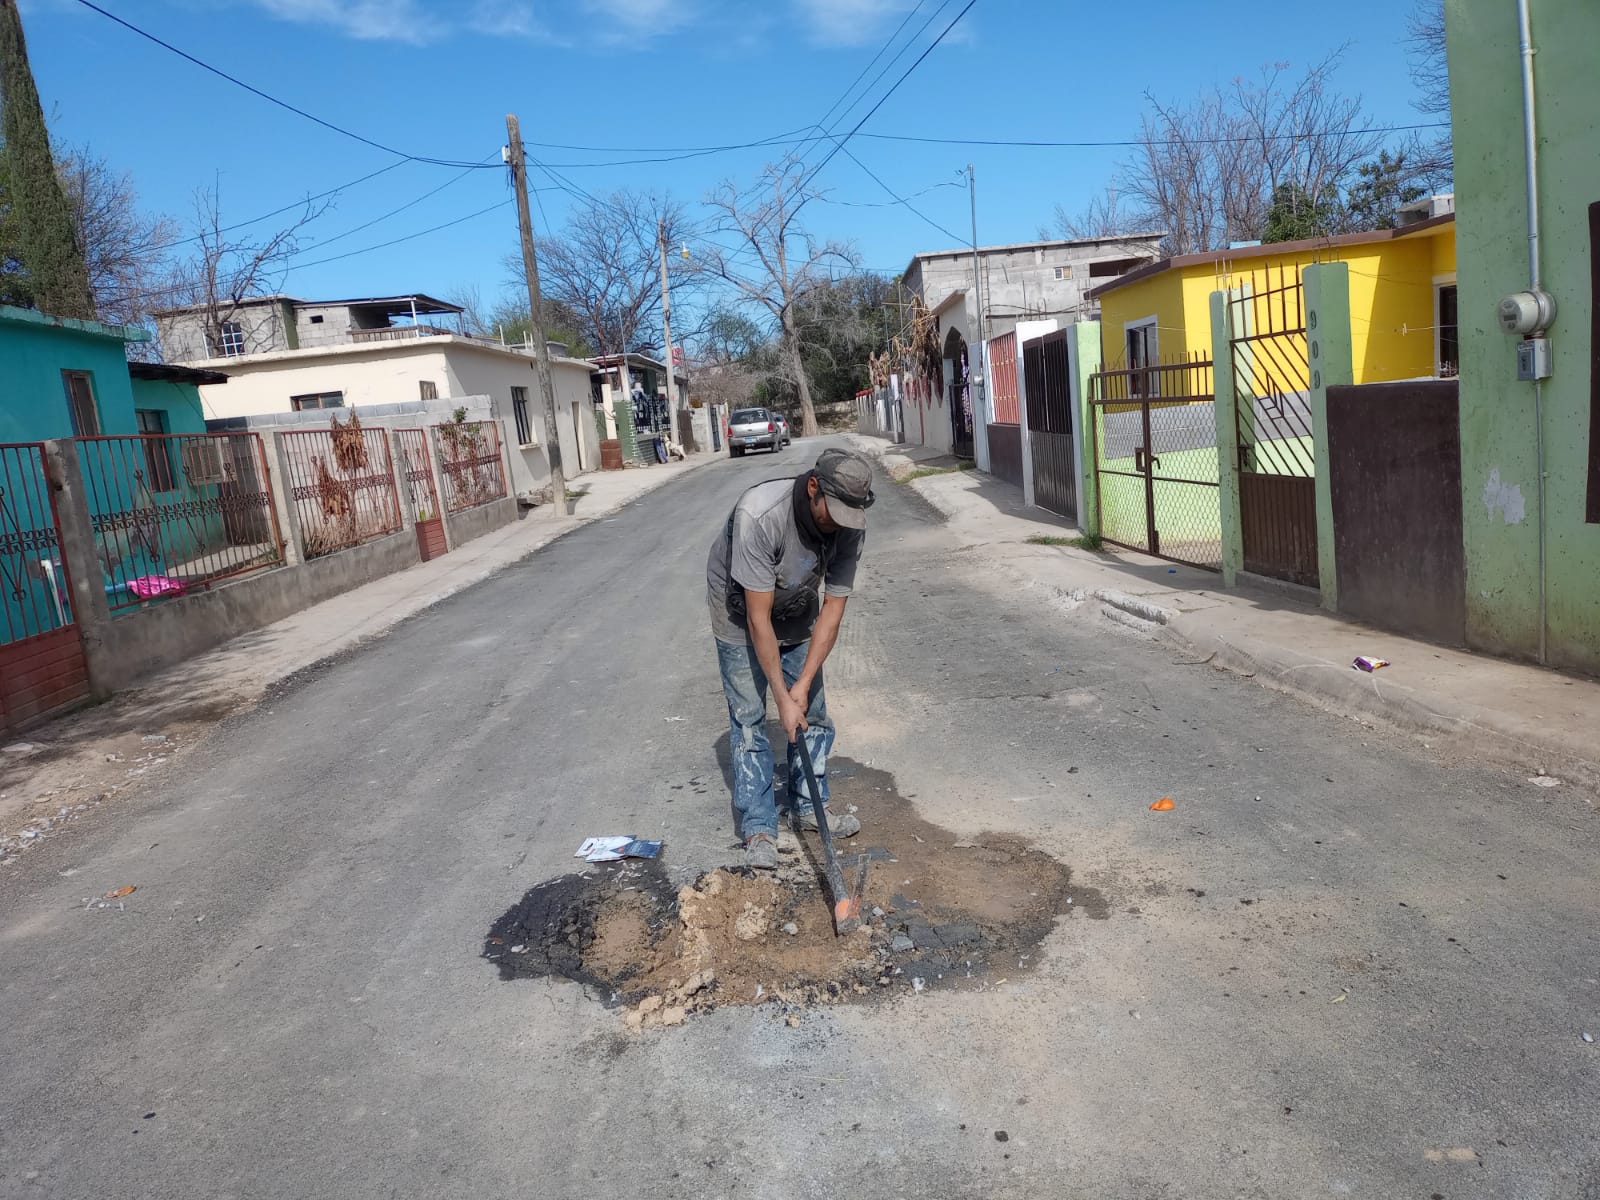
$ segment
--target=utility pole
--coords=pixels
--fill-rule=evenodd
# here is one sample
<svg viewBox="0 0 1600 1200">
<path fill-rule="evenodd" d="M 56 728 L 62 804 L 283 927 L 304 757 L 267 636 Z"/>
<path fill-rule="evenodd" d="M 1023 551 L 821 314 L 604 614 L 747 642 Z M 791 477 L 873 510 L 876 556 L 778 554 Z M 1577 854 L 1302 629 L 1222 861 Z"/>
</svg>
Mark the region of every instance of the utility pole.
<svg viewBox="0 0 1600 1200">
<path fill-rule="evenodd" d="M 671 307 L 664 225 L 664 221 L 658 218 L 658 246 L 660 269 L 660 283 L 662 302 L 662 318 L 667 380 L 668 441 L 678 442 L 677 415 L 679 407 L 675 378 L 674 355 L 670 321 L 671 317 Z"/>
<path fill-rule="evenodd" d="M 975 176 L 973 165 L 969 163 L 966 170 L 971 208 L 971 231 L 974 278 L 975 322 L 979 350 L 977 358 L 978 378 L 977 398 L 979 403 L 973 407 L 974 439 L 977 433 L 976 426 L 979 420 L 987 421 L 987 406 L 983 398 L 986 394 L 987 377 L 986 364 L 987 351 L 986 322 L 984 315 L 976 223 Z"/>
<path fill-rule="evenodd" d="M 542 317 L 542 303 L 527 186 L 525 157 L 518 118 L 515 114 L 506 114 L 508 140 L 506 158 L 512 172 L 516 195 L 522 256 L 527 282 L 531 330 L 535 343 L 535 368 L 542 397 L 544 413 L 544 440 L 551 478 L 552 511 L 559 516 L 565 512 L 565 484 L 545 327 Z"/>
</svg>

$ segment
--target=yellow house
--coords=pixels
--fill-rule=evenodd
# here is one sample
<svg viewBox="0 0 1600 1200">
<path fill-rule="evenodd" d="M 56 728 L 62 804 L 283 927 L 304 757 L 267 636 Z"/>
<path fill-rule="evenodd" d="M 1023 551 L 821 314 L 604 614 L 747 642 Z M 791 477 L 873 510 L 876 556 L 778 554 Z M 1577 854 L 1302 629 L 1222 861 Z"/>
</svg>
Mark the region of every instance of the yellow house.
<svg viewBox="0 0 1600 1200">
<path fill-rule="evenodd" d="M 1165 259 L 1112 280 L 1088 294 L 1100 302 L 1103 369 L 1137 368 L 1213 357 L 1210 293 L 1242 287 L 1254 293 L 1298 280 L 1301 268 L 1316 263 L 1348 263 L 1355 384 L 1456 374 L 1459 358 L 1456 319 L 1455 217 L 1452 213 L 1390 230 L 1251 246 Z"/>
</svg>

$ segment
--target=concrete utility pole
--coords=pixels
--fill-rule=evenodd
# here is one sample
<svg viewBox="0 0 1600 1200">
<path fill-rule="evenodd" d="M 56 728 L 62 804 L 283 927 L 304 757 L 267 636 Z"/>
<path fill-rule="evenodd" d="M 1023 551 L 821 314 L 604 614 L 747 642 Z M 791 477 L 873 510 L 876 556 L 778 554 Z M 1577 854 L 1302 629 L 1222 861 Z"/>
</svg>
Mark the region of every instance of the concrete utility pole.
<svg viewBox="0 0 1600 1200">
<path fill-rule="evenodd" d="M 966 169 L 971 209 L 971 228 L 974 277 L 975 325 L 978 344 L 977 367 L 977 403 L 973 408 L 974 438 L 976 443 L 978 421 L 987 421 L 987 406 L 983 398 L 986 394 L 987 380 L 986 365 L 987 352 L 986 322 L 984 317 L 979 254 L 977 240 L 975 194 L 975 175 L 973 166 L 969 163 Z"/>
<path fill-rule="evenodd" d="M 658 247 L 660 266 L 660 282 L 662 305 L 663 336 L 667 378 L 668 439 L 672 442 L 678 441 L 677 414 L 679 407 L 673 358 L 673 346 L 670 321 L 671 307 L 664 225 L 664 221 L 658 218 Z"/>
<path fill-rule="evenodd" d="M 530 327 L 535 342 L 536 373 L 542 397 L 544 413 L 544 442 L 551 475 L 552 511 L 559 516 L 565 512 L 565 486 L 547 341 L 542 314 L 542 303 L 527 186 L 525 158 L 518 119 L 515 114 L 507 114 L 508 147 L 506 156 L 512 172 L 517 202 L 522 257 L 525 270 L 530 308 Z"/>
</svg>

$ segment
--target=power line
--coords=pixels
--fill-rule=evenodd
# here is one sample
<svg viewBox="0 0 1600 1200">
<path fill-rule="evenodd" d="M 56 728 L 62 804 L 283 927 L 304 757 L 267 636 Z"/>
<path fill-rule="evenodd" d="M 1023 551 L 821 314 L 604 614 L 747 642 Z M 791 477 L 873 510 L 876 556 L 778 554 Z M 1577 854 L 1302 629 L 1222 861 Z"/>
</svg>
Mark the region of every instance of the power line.
<svg viewBox="0 0 1600 1200">
<path fill-rule="evenodd" d="M 813 127 L 825 132 L 824 127 L 829 118 L 850 95 L 861 81 L 895 41 L 910 22 L 923 7 L 928 0 L 918 0 L 917 4 L 910 10 L 873 57 L 861 70 L 845 90 L 834 102 L 830 107 L 817 121 Z M 883 72 L 880 72 L 863 91 L 863 96 L 868 92 L 881 76 Z M 904 54 L 906 46 L 902 49 L 885 69 Z M 849 112 L 849 106 L 840 115 L 840 120 L 843 120 L 845 114 Z M 859 102 L 859 97 L 856 101 L 852 101 L 850 107 Z M 915 38 L 914 38 L 907 42 L 908 47 Z M 941 9 L 945 6 L 942 2 Z M 930 22 L 934 18 L 930 17 Z M 923 28 L 927 28 L 925 23 Z"/>
<path fill-rule="evenodd" d="M 514 203 L 512 199 L 505 199 L 492 205 L 453 220 L 410 234 L 381 243 L 311 262 L 294 264 L 287 268 L 287 272 L 323 265 L 407 242 L 466 222 L 489 213 L 506 207 Z"/>
<path fill-rule="evenodd" d="M 91 0 L 78 0 L 87 8 L 201 68 L 281 108 L 329 130 L 405 160 L 443 166 L 479 169 L 479 164 L 409 154 L 351 131 L 274 96 L 206 62 L 96 4 Z"/>
<path fill-rule="evenodd" d="M 405 165 L 407 160 L 400 160 L 357 179 L 283 206 L 270 212 L 215 230 L 217 234 L 230 232 L 259 222 L 322 199 L 332 196 Z M 151 250 L 158 251 L 202 241 L 208 234 L 179 239 L 153 246 Z"/>
<path fill-rule="evenodd" d="M 1335 129 L 1287 133 L 1180 139 L 1140 139 L 1095 141 L 1062 141 L 956 138 L 874 133 L 862 133 L 861 137 L 871 139 L 947 145 L 1035 148 L 1118 148 L 1151 145 L 1177 145 L 1249 143 L 1329 136 L 1349 136 L 1446 128 L 1450 122 L 1393 125 L 1356 129 Z"/>
<path fill-rule="evenodd" d="M 529 143 L 547 148 L 599 153 L 644 153 L 660 149 L 662 156 L 645 159 L 626 159 L 591 162 L 550 163 L 545 165 L 567 169 L 603 168 L 647 162 L 669 162 L 712 154 L 773 146 L 793 146 L 831 140 L 829 134 L 824 131 L 801 136 L 781 135 L 744 143 L 716 146 L 662 148 Z M 1096 149 L 1181 144 L 1178 139 L 1053 140 L 940 137 L 905 134 L 863 132 L 854 136 L 866 139 L 961 146 L 983 146 L 1025 148 Z M 1293 140 L 1338 135 L 1352 136 L 1449 128 L 1449 121 L 1367 127 L 1356 129 L 1333 129 L 1226 137 L 1181 139 L 1182 144 L 1224 144 L 1244 142 Z"/>
<path fill-rule="evenodd" d="M 371 227 L 413 207 L 465 178 L 479 168 L 475 166 L 463 171 L 446 182 L 426 192 L 401 206 L 349 229 L 309 245 L 302 253 L 308 253 Z M 493 157 L 498 157 L 498 150 Z"/>
<path fill-rule="evenodd" d="M 856 155 L 841 143 L 839 148 L 890 196 L 893 202 L 903 206 L 930 226 L 958 243 L 960 238 L 910 203 L 909 199 L 900 196 Z"/>
<path fill-rule="evenodd" d="M 914 192 L 903 198 L 897 197 L 888 201 L 865 202 L 837 200 L 827 196 L 817 197 L 824 203 L 849 207 L 866 207 L 870 208 L 894 206 L 930 193 L 942 188 L 964 188 L 963 184 L 952 181 L 941 181 Z"/>
<path fill-rule="evenodd" d="M 809 183 L 883 105 L 917 68 L 942 42 L 978 1 L 967 0 L 966 4 L 949 24 L 923 51 L 845 136 L 839 140 L 819 164 L 803 177 L 795 190 L 800 191 Z"/>
</svg>

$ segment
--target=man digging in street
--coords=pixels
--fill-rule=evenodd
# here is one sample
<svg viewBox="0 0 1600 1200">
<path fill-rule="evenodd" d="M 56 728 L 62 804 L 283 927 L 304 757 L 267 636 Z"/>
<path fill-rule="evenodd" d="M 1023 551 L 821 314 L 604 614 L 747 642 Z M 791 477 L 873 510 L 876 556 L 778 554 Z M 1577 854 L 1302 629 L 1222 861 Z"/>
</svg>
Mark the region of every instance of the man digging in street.
<svg viewBox="0 0 1600 1200">
<path fill-rule="evenodd" d="M 824 807 L 830 798 L 825 767 L 836 734 L 826 708 L 822 667 L 836 641 L 864 540 L 865 511 L 873 502 L 871 465 L 860 455 L 833 447 L 822 452 L 810 472 L 757 484 L 743 493 L 711 548 L 707 572 L 710 616 L 729 713 L 734 802 L 748 866 L 769 871 L 778 865 L 774 757 L 766 731 L 767 697 L 770 688 L 789 747 L 804 735 Z M 797 830 L 818 828 L 799 757 L 791 748 L 788 764 L 790 818 Z M 829 811 L 828 823 L 833 836 L 848 837 L 860 832 L 859 819 Z"/>
</svg>

